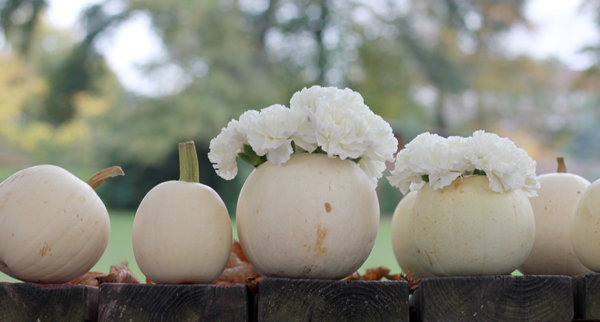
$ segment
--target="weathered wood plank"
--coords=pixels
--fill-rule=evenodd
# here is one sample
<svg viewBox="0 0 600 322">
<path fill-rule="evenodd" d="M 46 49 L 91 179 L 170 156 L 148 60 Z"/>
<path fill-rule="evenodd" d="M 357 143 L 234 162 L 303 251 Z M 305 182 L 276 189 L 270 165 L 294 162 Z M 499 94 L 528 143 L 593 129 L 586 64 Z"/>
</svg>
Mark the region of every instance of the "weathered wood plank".
<svg viewBox="0 0 600 322">
<path fill-rule="evenodd" d="M 403 281 L 356 281 L 300 280 L 277 278 L 268 278 L 261 281 L 259 285 L 257 320 L 262 322 L 283 321 L 377 321 L 409 321 L 408 284 Z"/>
<path fill-rule="evenodd" d="M 416 292 L 417 298 L 416 310 L 418 318 L 424 322 L 443 321 L 559 321 L 571 321 L 574 314 L 571 278 L 567 276 L 544 276 L 540 275 L 522 276 L 503 276 L 457 277 L 426 278 L 422 280 Z"/>
<path fill-rule="evenodd" d="M 578 275 L 573 278 L 573 286 L 575 306 L 575 317 L 579 319 L 596 320 L 600 320 L 600 274 L 596 273 L 587 273 L 589 274 Z"/>
<path fill-rule="evenodd" d="M 0 321 L 97 321 L 98 293 L 97 287 L 62 284 L 42 284 L 20 283 L 0 283 Z"/>
<path fill-rule="evenodd" d="M 248 288 L 244 284 L 216 285 L 186 284 L 178 285 L 120 284 L 107 283 L 100 285 L 99 298 L 99 314 L 98 321 L 104 322 L 129 321 L 211 321 L 249 321 L 251 314 L 251 300 Z"/>
</svg>

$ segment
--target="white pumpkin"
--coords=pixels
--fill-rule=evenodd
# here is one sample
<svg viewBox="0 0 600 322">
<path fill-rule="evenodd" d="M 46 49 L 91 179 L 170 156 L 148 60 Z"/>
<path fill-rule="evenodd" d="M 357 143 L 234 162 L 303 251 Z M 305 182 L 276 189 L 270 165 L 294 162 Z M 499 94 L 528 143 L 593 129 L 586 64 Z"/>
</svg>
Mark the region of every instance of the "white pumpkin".
<svg viewBox="0 0 600 322">
<path fill-rule="evenodd" d="M 41 165 L 28 168 L 16 173 L 0 184 L 0 270 L 10 276 L 27 282 L 46 283 L 66 283 L 81 277 L 95 265 L 105 250 L 110 236 L 110 223 L 108 213 L 103 203 L 91 186 L 60 167 L 49 165 Z"/>
<path fill-rule="evenodd" d="M 330 158 L 323 154 L 306 154 L 292 154 L 290 160 L 280 166 L 266 162 L 256 168 L 247 179 L 239 196 L 236 221 L 240 243 L 247 257 L 259 272 L 272 277 L 335 279 L 343 278 L 352 274 L 361 266 L 370 254 L 376 238 L 379 221 L 379 203 L 373 186 L 366 174 L 353 161 Z"/>
<path fill-rule="evenodd" d="M 409 237 L 410 224 L 409 217 L 411 206 L 416 197 L 417 193 L 416 191 L 412 191 L 403 197 L 397 206 L 394 212 L 391 224 L 391 235 L 392 245 L 396 259 L 402 270 L 405 272 L 411 271 L 416 275 L 422 278 L 435 276 L 430 273 L 417 261 L 416 256 Z"/>
<path fill-rule="evenodd" d="M 584 266 L 595 272 L 600 272 L 600 243 L 600 179 L 591 184 L 585 189 L 576 203 L 572 214 L 570 228 L 570 234 L 573 248 L 578 258 Z"/>
<path fill-rule="evenodd" d="M 410 214 L 410 228 L 409 235 L 419 263 L 428 271 L 437 276 L 480 275 L 494 275 L 509 274 L 518 268 L 526 259 L 533 245 L 535 232 L 535 227 L 533 211 L 527 196 L 521 189 L 511 190 L 500 193 L 490 190 L 487 176 L 471 176 L 464 178 L 460 177 L 444 188 L 435 191 L 428 183 L 419 189 Z"/>
<path fill-rule="evenodd" d="M 575 204 L 583 192 L 591 183 L 578 175 L 562 172 L 544 174 L 537 177 L 541 185 L 537 197 L 530 198 L 535 217 L 535 240 L 530 255 L 518 270 L 524 274 L 551 275 L 576 275 L 590 272 L 580 261 L 576 255 L 571 242 L 570 229 L 571 217 Z M 565 161 L 559 160 L 559 163 Z"/>
<path fill-rule="evenodd" d="M 182 167 L 182 178 L 178 181 L 168 181 L 160 184 L 149 191 L 142 201 L 136 213 L 133 225 L 132 241 L 135 258 L 140 269 L 148 279 L 156 283 L 209 283 L 217 279 L 226 267 L 232 249 L 232 226 L 226 207 L 219 195 L 211 188 L 198 182 L 198 166 L 196 152 L 193 142 L 180 144 L 180 158 L 183 162 Z"/>
</svg>

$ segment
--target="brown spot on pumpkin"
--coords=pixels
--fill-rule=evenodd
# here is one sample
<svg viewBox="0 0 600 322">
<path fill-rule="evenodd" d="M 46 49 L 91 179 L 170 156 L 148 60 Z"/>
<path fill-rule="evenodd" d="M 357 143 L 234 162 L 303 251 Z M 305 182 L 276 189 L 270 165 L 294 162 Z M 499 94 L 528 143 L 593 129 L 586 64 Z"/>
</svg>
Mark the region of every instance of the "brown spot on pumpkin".
<svg viewBox="0 0 600 322">
<path fill-rule="evenodd" d="M 47 242 L 46 242 L 43 247 L 39 250 L 39 254 L 42 256 L 43 256 L 51 250 L 51 249 L 48 244 Z"/>
<path fill-rule="evenodd" d="M 316 243 L 313 251 L 315 256 L 315 257 L 319 257 L 327 253 L 327 248 L 323 246 L 324 241 L 328 234 L 329 234 L 329 230 L 327 228 L 323 228 L 320 223 L 317 226 L 317 233 L 316 231 L 317 236 Z"/>
<path fill-rule="evenodd" d="M 325 209 L 327 213 L 330 213 L 331 211 L 331 205 L 329 203 L 325 203 Z"/>
<path fill-rule="evenodd" d="M 455 182 L 454 188 L 455 190 L 458 189 L 459 186 L 460 188 L 461 184 L 462 183 L 458 182 L 456 184 Z"/>
<path fill-rule="evenodd" d="M 545 207 L 544 210 L 547 210 L 547 207 Z"/>
<path fill-rule="evenodd" d="M 313 268 L 309 266 L 305 266 L 307 267 L 304 267 L 299 276 L 299 278 L 303 278 L 308 277 L 308 276 L 312 269 Z"/>
<path fill-rule="evenodd" d="M 460 193 L 464 193 L 464 190 L 462 189 L 461 188 Z"/>
<path fill-rule="evenodd" d="M 418 254 L 420 254 L 420 249 L 417 250 Z"/>
<path fill-rule="evenodd" d="M 427 256 L 430 263 L 430 266 L 433 266 L 433 264 L 429 255 L 429 253 L 428 255 L 426 251 L 425 253 Z"/>
<path fill-rule="evenodd" d="M 78 202 L 79 201 L 83 203 L 86 201 L 85 197 L 83 196 L 79 196 L 78 198 Z"/>
<path fill-rule="evenodd" d="M 577 191 L 578 194 L 581 194 L 581 191 Z"/>
</svg>

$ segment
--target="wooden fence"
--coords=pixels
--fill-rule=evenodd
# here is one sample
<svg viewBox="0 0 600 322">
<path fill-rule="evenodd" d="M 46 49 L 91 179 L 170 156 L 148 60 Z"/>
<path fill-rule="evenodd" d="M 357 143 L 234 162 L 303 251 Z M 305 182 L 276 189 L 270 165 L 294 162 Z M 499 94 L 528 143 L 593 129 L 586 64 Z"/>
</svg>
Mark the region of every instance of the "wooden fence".
<svg viewBox="0 0 600 322">
<path fill-rule="evenodd" d="M 18 283 L 0 283 L 0 321 L 239 321 L 407 321 L 589 321 L 600 320 L 600 274 L 587 274 L 572 278 L 565 276 L 501 276 L 424 278 L 410 300 L 408 284 L 403 281 L 346 281 L 300 280 L 269 278 L 261 281 L 255 296 L 245 284 L 215 285 L 193 285 L 103 284 L 99 287 Z"/>
</svg>

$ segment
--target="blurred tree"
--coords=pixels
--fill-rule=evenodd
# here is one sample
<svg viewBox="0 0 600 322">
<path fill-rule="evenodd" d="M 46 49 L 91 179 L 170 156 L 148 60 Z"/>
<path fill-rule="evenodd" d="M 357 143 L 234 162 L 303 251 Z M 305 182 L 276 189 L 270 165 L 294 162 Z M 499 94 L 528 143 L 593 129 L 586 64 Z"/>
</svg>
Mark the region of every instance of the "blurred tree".
<svg viewBox="0 0 600 322">
<path fill-rule="evenodd" d="M 42 12 L 45 5 L 43 1 L 0 1 L 0 12 L 2 29 L 6 40 L 5 46 L 0 53 L 0 62 L 5 82 L 0 81 L 0 87 L 6 95 L 7 100 L 2 100 L 0 127 L 0 140 L 28 153 L 34 163 L 38 162 L 95 167 L 99 166 L 90 152 L 94 150 L 90 143 L 96 133 L 93 120 L 107 113 L 118 99 L 122 90 L 100 55 L 90 55 L 93 39 L 91 31 L 78 45 L 71 33 L 50 28 L 42 20 Z M 86 30 L 94 31 L 90 25 Z M 12 48 L 19 49 L 13 52 Z"/>
<path fill-rule="evenodd" d="M 23 54 L 27 54 L 30 46 L 34 31 L 39 19 L 40 14 L 47 5 L 46 0 L 2 0 L 0 3 L 0 25 L 7 40 L 15 42 L 19 53 Z"/>
</svg>

